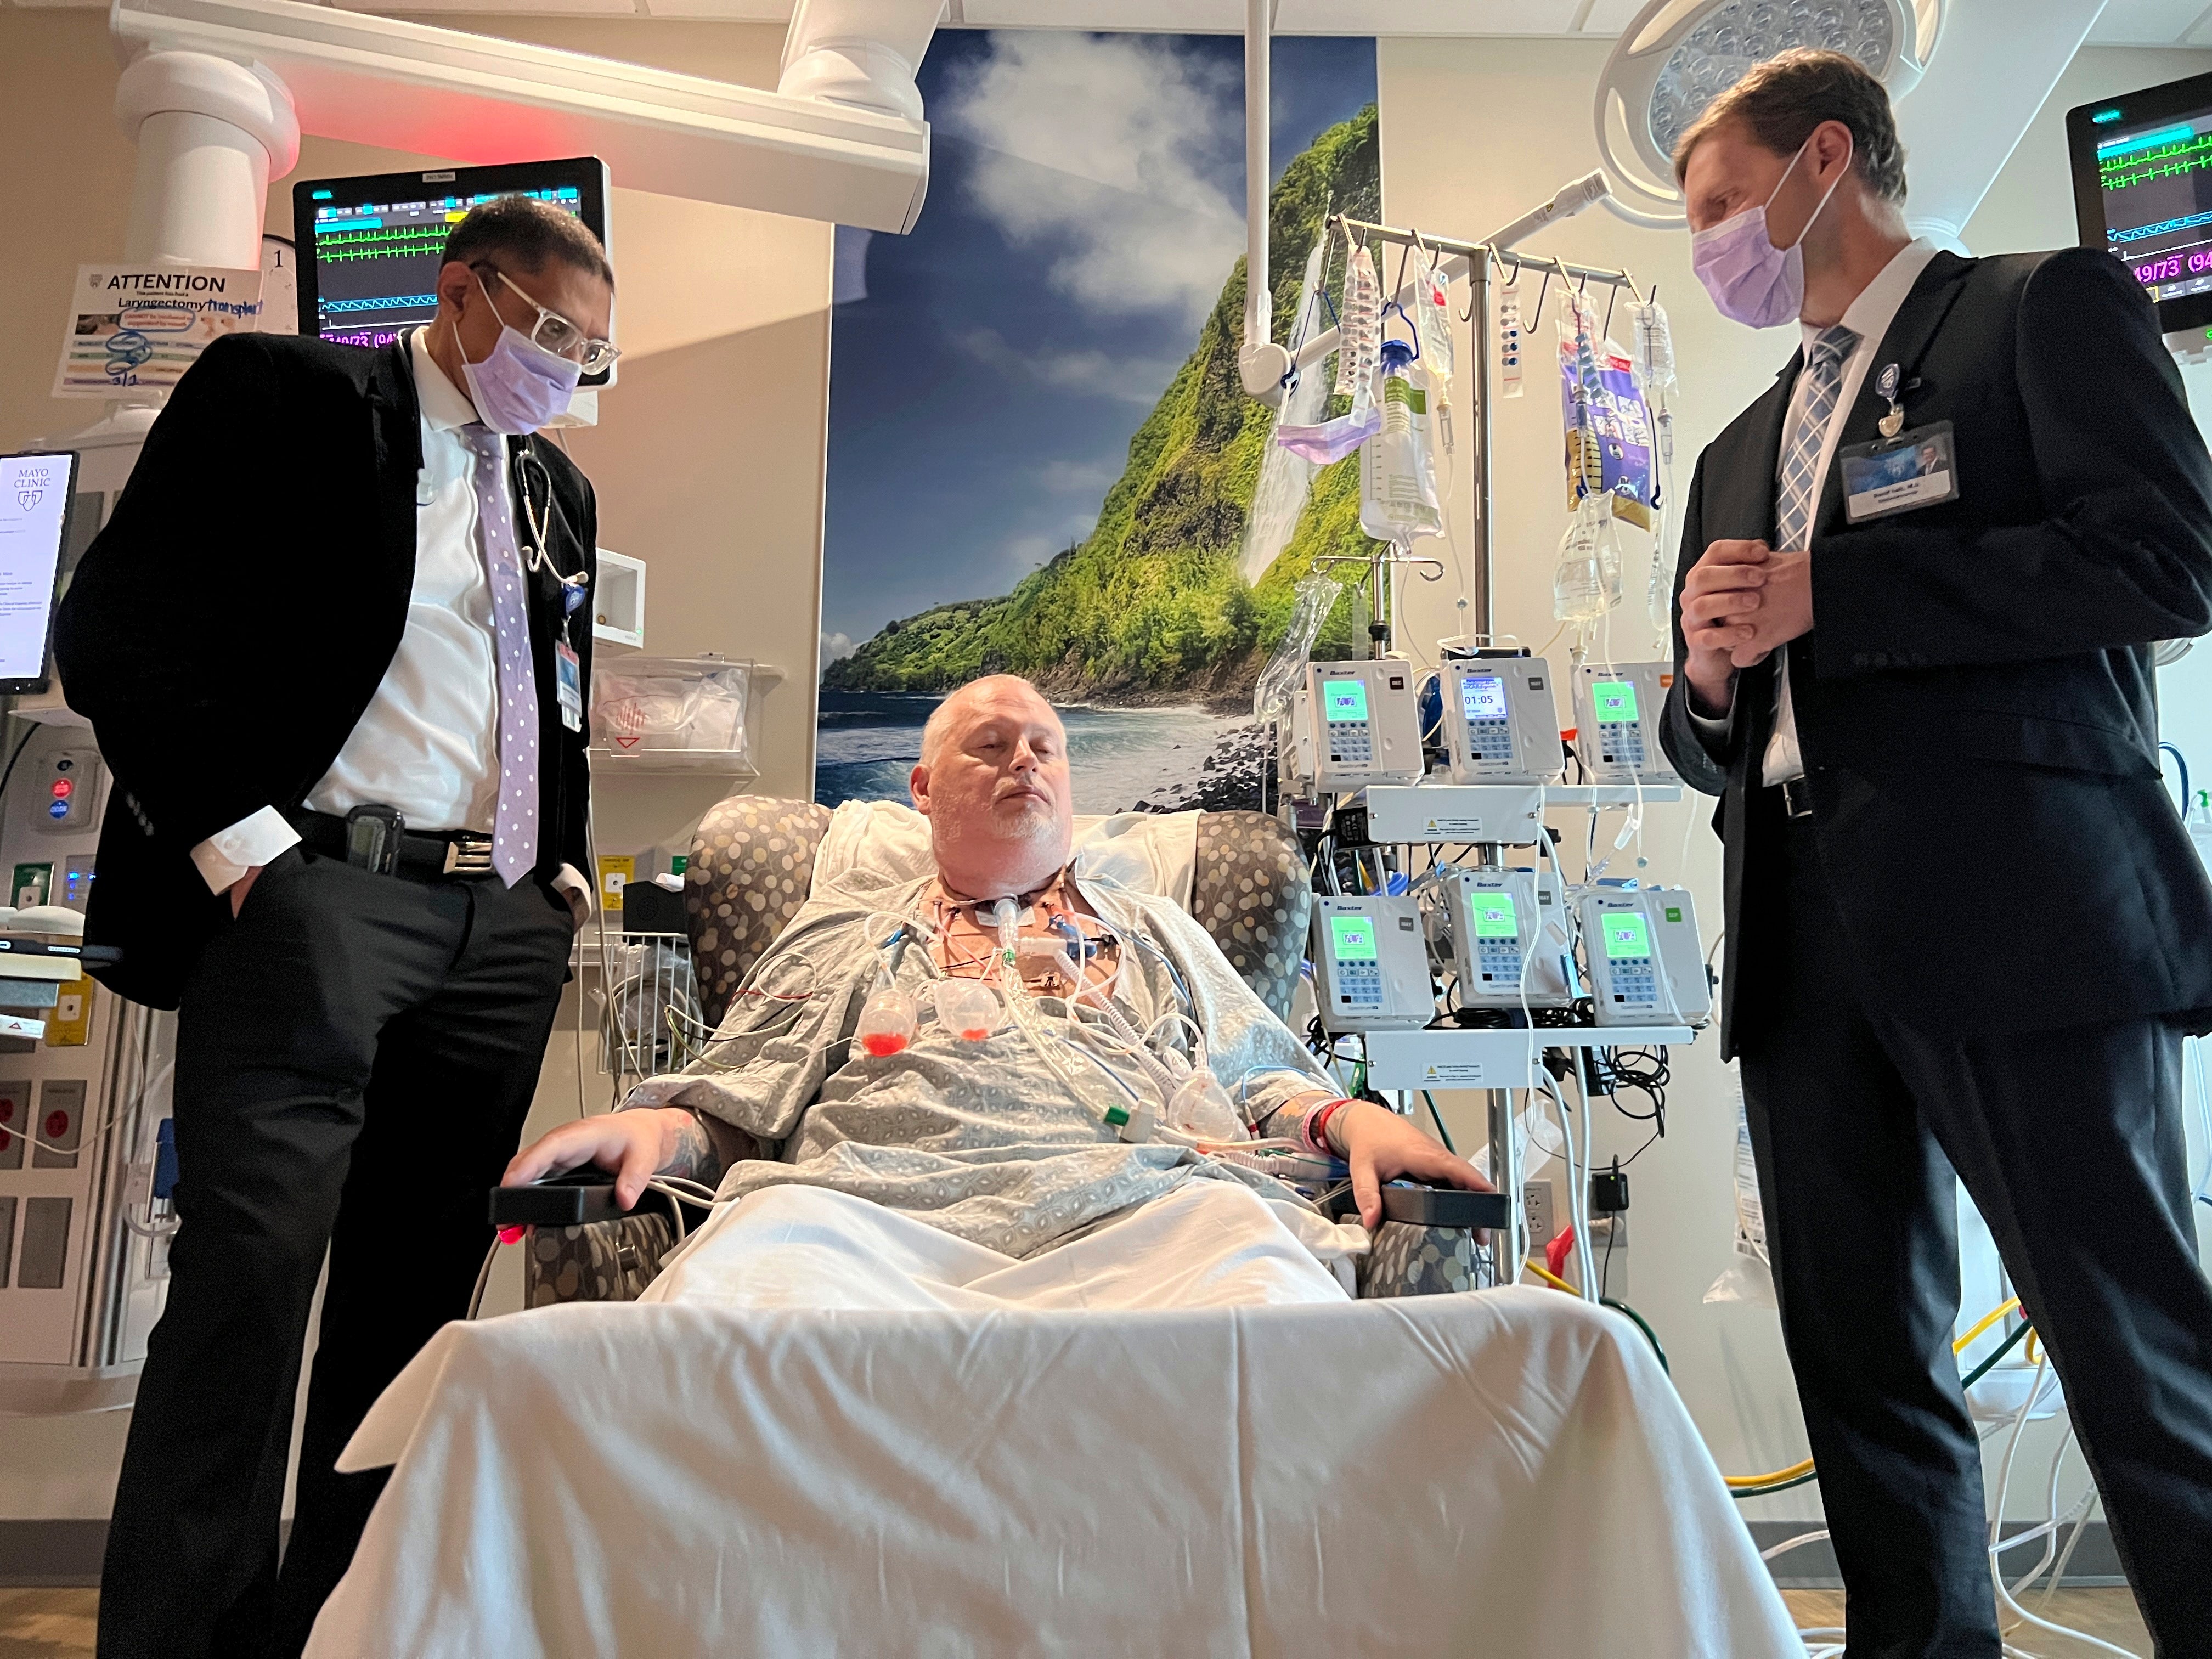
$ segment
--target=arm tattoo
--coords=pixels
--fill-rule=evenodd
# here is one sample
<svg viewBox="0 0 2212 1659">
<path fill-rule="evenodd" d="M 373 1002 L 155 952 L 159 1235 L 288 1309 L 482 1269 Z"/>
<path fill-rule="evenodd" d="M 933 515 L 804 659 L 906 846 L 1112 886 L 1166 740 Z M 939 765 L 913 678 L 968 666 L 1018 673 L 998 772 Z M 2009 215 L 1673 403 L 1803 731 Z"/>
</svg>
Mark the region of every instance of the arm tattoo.
<svg viewBox="0 0 2212 1659">
<path fill-rule="evenodd" d="M 656 1174 L 680 1176 L 711 1186 L 718 1183 L 723 1172 L 723 1162 L 711 1137 L 695 1112 L 678 1131 L 674 1152 Z"/>
</svg>

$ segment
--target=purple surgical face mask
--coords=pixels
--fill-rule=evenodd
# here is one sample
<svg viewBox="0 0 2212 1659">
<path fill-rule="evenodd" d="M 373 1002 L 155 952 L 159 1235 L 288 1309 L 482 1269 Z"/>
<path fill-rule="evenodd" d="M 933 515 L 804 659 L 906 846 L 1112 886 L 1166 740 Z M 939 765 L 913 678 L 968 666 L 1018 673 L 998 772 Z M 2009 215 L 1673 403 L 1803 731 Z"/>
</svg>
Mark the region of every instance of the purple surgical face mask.
<svg viewBox="0 0 2212 1659">
<path fill-rule="evenodd" d="M 1810 143 L 1808 134 L 1765 204 L 1743 210 L 1716 226 L 1692 234 L 1692 248 L 1693 269 L 1723 315 L 1756 329 L 1784 324 L 1800 314 L 1805 293 L 1802 242 L 1850 166 L 1849 157 L 1793 244 L 1784 249 L 1772 244 L 1766 224 L 1766 212 Z"/>
<path fill-rule="evenodd" d="M 491 352 L 480 362 L 462 362 L 468 391 L 480 420 L 492 430 L 507 435 L 525 435 L 536 431 L 568 411 L 581 374 L 580 365 L 542 348 L 502 320 L 501 333 Z"/>
</svg>

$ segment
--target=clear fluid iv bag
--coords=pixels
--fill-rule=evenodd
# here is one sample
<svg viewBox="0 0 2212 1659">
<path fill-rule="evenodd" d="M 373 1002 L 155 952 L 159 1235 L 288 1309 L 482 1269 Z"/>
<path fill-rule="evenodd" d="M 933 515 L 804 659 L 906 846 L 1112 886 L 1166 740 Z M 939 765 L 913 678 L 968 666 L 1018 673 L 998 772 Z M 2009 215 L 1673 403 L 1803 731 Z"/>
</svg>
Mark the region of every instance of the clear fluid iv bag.
<svg viewBox="0 0 2212 1659">
<path fill-rule="evenodd" d="M 1583 497 L 1561 542 L 1554 580 L 1554 616 L 1561 623 L 1589 623 L 1605 617 L 1620 600 L 1620 550 L 1613 523 L 1610 495 L 1595 491 Z"/>
<path fill-rule="evenodd" d="M 1324 576 L 1309 574 L 1294 588 L 1295 605 L 1289 629 L 1260 674 L 1254 692 L 1254 720 L 1262 725 L 1288 719 L 1297 687 L 1302 683 L 1318 633 L 1343 590 L 1342 584 Z"/>
</svg>

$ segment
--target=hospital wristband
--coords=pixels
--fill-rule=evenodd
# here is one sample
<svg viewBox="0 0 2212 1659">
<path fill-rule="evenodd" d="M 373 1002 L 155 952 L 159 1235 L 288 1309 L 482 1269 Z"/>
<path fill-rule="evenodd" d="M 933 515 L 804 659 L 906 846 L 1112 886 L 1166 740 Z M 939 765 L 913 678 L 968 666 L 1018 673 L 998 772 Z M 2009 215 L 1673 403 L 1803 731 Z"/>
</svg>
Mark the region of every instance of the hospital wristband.
<svg viewBox="0 0 2212 1659">
<path fill-rule="evenodd" d="M 1301 1139 L 1308 1148 L 1323 1157 L 1339 1156 L 1337 1149 L 1327 1139 L 1327 1127 L 1333 1116 L 1352 1103 L 1348 1098 L 1339 1097 L 1310 1109 L 1304 1115 L 1301 1127 Z"/>
</svg>

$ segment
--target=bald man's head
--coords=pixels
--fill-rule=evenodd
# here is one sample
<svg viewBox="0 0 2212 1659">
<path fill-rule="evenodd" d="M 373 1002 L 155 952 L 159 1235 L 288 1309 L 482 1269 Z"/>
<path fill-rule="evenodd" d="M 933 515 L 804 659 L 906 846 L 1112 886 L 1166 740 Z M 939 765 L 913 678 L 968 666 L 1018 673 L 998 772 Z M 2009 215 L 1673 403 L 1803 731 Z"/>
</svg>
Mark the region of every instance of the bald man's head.
<svg viewBox="0 0 2212 1659">
<path fill-rule="evenodd" d="M 933 711 L 923 731 L 921 760 L 910 775 L 915 806 L 929 818 L 940 876 L 948 888 L 968 897 L 990 898 L 1030 891 L 1042 885 L 1066 864 L 1072 842 L 1072 792 L 1064 729 L 1058 714 L 1030 683 L 1017 676 L 993 674 L 956 690 Z"/>
</svg>

